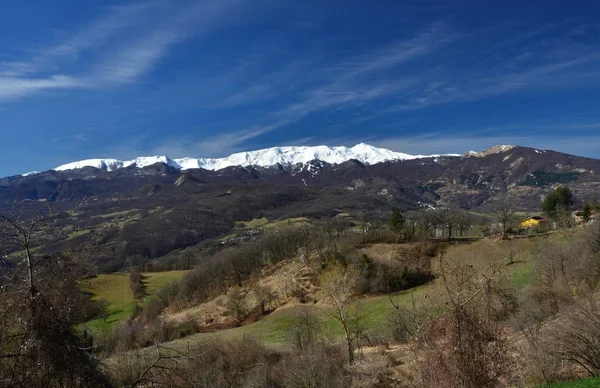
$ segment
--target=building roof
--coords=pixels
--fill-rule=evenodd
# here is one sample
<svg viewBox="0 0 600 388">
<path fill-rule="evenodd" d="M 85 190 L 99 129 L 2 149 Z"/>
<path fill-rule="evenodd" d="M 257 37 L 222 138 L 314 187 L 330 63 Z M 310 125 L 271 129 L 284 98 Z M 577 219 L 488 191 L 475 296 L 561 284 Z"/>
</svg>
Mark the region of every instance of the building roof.
<svg viewBox="0 0 600 388">
<path fill-rule="evenodd" d="M 548 219 L 544 217 L 540 216 L 531 216 L 521 221 L 521 222 L 525 222 L 529 220 L 535 220 L 540 222 L 544 222 L 548 221 Z"/>
</svg>

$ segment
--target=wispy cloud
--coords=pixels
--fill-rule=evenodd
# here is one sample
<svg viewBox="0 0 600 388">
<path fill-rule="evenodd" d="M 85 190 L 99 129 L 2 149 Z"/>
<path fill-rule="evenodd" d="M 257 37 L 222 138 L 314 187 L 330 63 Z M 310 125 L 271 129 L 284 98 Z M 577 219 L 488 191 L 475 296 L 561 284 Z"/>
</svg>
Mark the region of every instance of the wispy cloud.
<svg viewBox="0 0 600 388">
<path fill-rule="evenodd" d="M 540 37 L 560 31 L 560 25 L 550 24 L 526 31 L 513 39 L 503 40 L 474 51 L 471 45 L 481 41 L 481 34 L 497 34 L 513 27 L 515 23 L 466 34 L 455 32 L 442 23 L 433 23 L 412 36 L 377 47 L 364 53 L 333 62 L 317 60 L 305 57 L 283 65 L 280 69 L 262 76 L 229 94 L 213 103 L 213 109 L 227 109 L 260 102 L 272 101 L 279 108 L 262 117 L 262 130 L 249 137 L 243 136 L 243 130 L 204 139 L 192 148 L 200 153 L 221 154 L 241 149 L 246 141 L 298 122 L 312 114 L 352 109 L 356 111 L 364 109 L 366 113 L 345 121 L 355 123 L 408 110 L 423 109 L 431 106 L 472 101 L 503 94 L 547 88 L 574 87 L 600 83 L 600 73 L 593 70 L 600 60 L 597 50 L 600 46 L 597 42 L 574 44 L 559 33 L 549 44 L 540 45 L 537 41 Z M 434 144 L 434 137 L 426 140 Z"/>
<path fill-rule="evenodd" d="M 368 49 L 357 43 L 358 49 L 337 46 L 334 36 L 329 43 L 313 43 L 309 49 L 297 50 L 292 46 L 298 30 L 278 36 L 278 28 L 249 28 L 254 36 L 241 36 L 237 23 L 252 17 L 245 11 L 249 5 L 268 15 L 268 7 L 257 7 L 252 0 L 153 0 L 105 9 L 102 15 L 66 32 L 61 40 L 49 42 L 46 48 L 0 63 L 0 102 L 11 101 L 40 93 L 78 89 L 115 89 L 121 85 L 156 81 L 144 94 L 131 92 L 136 98 L 109 103 L 114 119 L 102 121 L 105 131 L 163 129 L 157 141 L 149 141 L 134 150 L 165 154 L 170 156 L 214 156 L 238 151 L 267 138 L 267 134 L 309 121 L 319 127 L 333 116 L 343 118 L 332 124 L 339 128 L 377 120 L 378 129 L 402 126 L 427 117 L 422 111 L 440 105 L 459 104 L 510 94 L 600 86 L 600 41 L 590 27 L 569 21 L 530 27 L 525 23 L 511 21 L 478 30 L 464 31 L 449 21 L 422 21 L 421 28 L 385 37 L 379 35 Z M 503 130 L 490 125 L 483 136 L 444 136 L 402 138 L 424 148 L 421 153 L 437 147 L 435 152 L 462 152 L 477 140 L 477 144 L 503 142 L 503 137 L 493 137 Z M 206 59 L 174 69 L 166 77 L 149 78 L 161 65 L 166 67 L 171 55 L 181 44 L 197 39 L 207 51 Z M 184 122 L 185 130 L 196 126 L 197 132 L 183 135 L 183 129 L 166 140 L 164 128 L 157 128 L 173 117 L 193 112 L 198 122 Z M 565 122 L 565 129 L 590 132 L 599 128 L 597 116 L 588 122 Z M 210 39 L 217 36 L 237 43 L 230 51 L 222 49 L 222 42 Z M 527 126 L 531 130 L 553 129 L 552 122 Z M 310 138 L 303 141 L 310 144 L 316 131 L 307 131 Z M 444 12 L 434 14 L 443 19 Z"/>
<path fill-rule="evenodd" d="M 193 37 L 201 36 L 217 26 L 217 20 L 224 20 L 222 16 L 240 2 L 235 0 L 215 1 L 211 0 L 189 3 L 173 3 L 162 0 L 146 2 L 108 8 L 106 15 L 92 21 L 59 43 L 52 45 L 20 61 L 0 63 L 0 101 L 13 100 L 44 90 L 75 88 L 101 88 L 135 81 L 148 72 L 167 54 L 170 47 Z"/>
<path fill-rule="evenodd" d="M 303 73 L 289 74 L 290 80 L 310 76 L 314 82 L 300 84 L 303 88 L 290 93 L 290 102 L 264 118 L 265 123 L 273 122 L 296 123 L 312 113 L 369 106 L 369 117 L 397 114 L 407 110 L 425 109 L 432 106 L 475 101 L 505 94 L 565 88 L 600 86 L 600 71 L 596 70 L 600 62 L 600 41 L 574 42 L 563 32 L 564 26 L 560 24 L 549 24 L 522 31 L 511 39 L 501 39 L 509 28 L 524 28 L 518 23 L 514 22 L 466 34 L 455 32 L 442 23 L 434 23 L 411 38 L 391 43 L 355 57 L 347 58 L 332 64 L 317 64 Z M 277 97 L 267 92 L 279 89 L 277 84 L 263 82 L 251 86 L 229 97 L 238 104 L 247 103 L 257 94 L 266 99 Z M 268 124 L 273 131 L 279 126 Z"/>
<path fill-rule="evenodd" d="M 62 42 L 51 46 L 43 50 L 33 58 L 33 63 L 38 63 L 41 67 L 52 61 L 77 60 L 83 52 L 96 50 L 101 48 L 105 45 L 112 39 L 124 31 L 141 26 L 147 19 L 150 13 L 158 8 L 164 8 L 164 3 L 157 1 L 148 1 L 148 2 L 123 6 L 111 7 L 107 9 L 107 14 L 85 26 Z"/>
<path fill-rule="evenodd" d="M 296 100 L 273 112 L 266 117 L 272 121 L 264 126 L 269 132 L 299 121 L 311 113 L 327 110 L 335 110 L 351 106 L 356 106 L 394 94 L 415 85 L 418 80 L 407 78 L 391 80 L 389 76 L 377 82 L 372 81 L 373 77 L 412 62 L 456 40 L 458 36 L 447 31 L 442 24 L 436 23 L 404 40 L 398 41 L 350 59 L 345 59 L 332 65 L 328 64 L 306 72 L 313 82 L 300 83 L 305 88 L 298 90 L 293 90 Z M 263 94 L 268 90 L 276 89 L 288 84 L 291 79 L 299 77 L 299 73 L 286 72 L 273 83 L 252 85 L 243 91 L 230 96 L 226 101 L 247 102 L 257 93 Z"/>
<path fill-rule="evenodd" d="M 20 98 L 30 94 L 46 90 L 80 88 L 89 86 L 82 81 L 72 77 L 59 75 L 54 75 L 46 78 L 28 78 L 0 77 L 0 101 L 4 100 Z"/>
<path fill-rule="evenodd" d="M 166 7 L 167 14 L 160 15 L 160 19 L 153 19 L 151 23 L 157 23 L 150 31 L 144 30 L 140 31 L 137 36 L 113 47 L 108 52 L 108 58 L 94 66 L 90 76 L 94 79 L 103 82 L 107 81 L 119 83 L 134 81 L 153 68 L 156 63 L 167 54 L 170 47 L 193 37 L 197 38 L 223 23 L 225 14 L 236 6 L 240 6 L 240 1 L 230 0 L 217 1 L 212 0 L 199 2 L 187 7 Z"/>
<path fill-rule="evenodd" d="M 259 127 L 255 127 L 244 130 L 240 130 L 229 132 L 225 132 L 219 135 L 207 138 L 200 141 L 193 141 L 188 138 L 180 139 L 166 139 L 158 146 L 153 149 L 152 154 L 167 155 L 173 157 L 184 157 L 188 156 L 195 157 L 211 157 L 222 156 L 241 151 L 244 149 L 242 145 L 249 140 L 257 138 L 277 128 L 284 126 L 286 122 L 279 122 L 269 126 Z"/>
</svg>

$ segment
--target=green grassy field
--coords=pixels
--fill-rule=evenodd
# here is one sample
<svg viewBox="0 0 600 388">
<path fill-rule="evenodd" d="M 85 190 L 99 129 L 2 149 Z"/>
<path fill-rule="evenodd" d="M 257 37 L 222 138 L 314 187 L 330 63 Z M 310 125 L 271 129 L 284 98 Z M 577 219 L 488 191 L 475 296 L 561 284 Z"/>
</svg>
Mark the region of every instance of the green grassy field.
<svg viewBox="0 0 600 388">
<path fill-rule="evenodd" d="M 286 226 L 297 226 L 306 225 L 310 223 L 310 219 L 305 217 L 299 217 L 295 218 L 290 218 L 277 221 L 270 221 L 265 218 L 255 219 L 248 221 L 236 221 L 236 232 L 220 237 L 217 241 L 221 242 L 226 241 L 239 235 L 239 233 L 248 229 L 255 229 L 262 228 L 266 230 L 270 230 Z"/>
<path fill-rule="evenodd" d="M 240 221 L 236 222 L 237 228 L 246 229 L 253 229 L 262 227 L 267 229 L 280 227 L 282 226 L 303 223 L 310 221 L 307 217 L 298 217 L 296 218 L 291 218 L 275 221 L 270 221 L 265 218 L 258 219 L 254 219 L 250 221 Z"/>
<path fill-rule="evenodd" d="M 121 216 L 129 215 L 132 213 L 137 213 L 141 211 L 140 209 L 130 209 L 132 210 L 128 210 L 116 212 L 94 216 L 91 218 L 102 218 L 106 219 L 111 218 L 115 218 Z"/>
<path fill-rule="evenodd" d="M 107 303 L 107 316 L 103 318 L 98 318 L 87 322 L 82 326 L 92 333 L 109 329 L 119 322 L 128 318 L 132 315 L 135 307 L 135 301 L 131 292 L 128 273 L 115 273 L 113 274 L 103 274 L 91 279 L 86 279 L 81 282 L 82 291 L 89 293 L 92 299 L 97 300 L 105 299 Z M 147 293 L 150 295 L 157 290 L 176 280 L 181 279 L 186 271 L 167 271 L 169 272 L 144 273 Z"/>
<path fill-rule="evenodd" d="M 585 379 L 575 381 L 555 383 L 542 385 L 537 388 L 583 388 L 600 387 L 600 378 L 591 378 Z"/>
<path fill-rule="evenodd" d="M 90 233 L 92 231 L 88 229 L 84 229 L 84 230 L 75 231 L 70 233 L 68 236 L 69 239 L 73 238 Z"/>
<path fill-rule="evenodd" d="M 173 341 L 170 346 L 182 349 L 193 343 L 214 338 L 227 339 L 234 339 L 246 336 L 251 337 L 268 346 L 280 347 L 290 343 L 296 326 L 301 315 L 305 310 L 318 319 L 323 336 L 328 339 L 340 339 L 343 335 L 342 327 L 334 318 L 327 309 L 310 305 L 298 305 L 277 311 L 257 322 L 236 328 L 207 333 L 196 334 L 188 337 Z M 388 335 L 391 329 L 389 318 L 394 309 L 389 295 L 382 295 L 359 299 L 350 306 L 354 316 L 359 316 L 359 325 L 368 336 Z M 406 308 L 410 308 L 412 304 L 413 294 L 416 300 L 423 301 L 426 296 L 431 289 L 426 285 L 411 290 L 398 293 L 392 296 L 395 302 Z"/>
<path fill-rule="evenodd" d="M 296 218 L 290 218 L 277 221 L 268 223 L 264 226 L 266 229 L 282 227 L 288 225 L 299 225 L 308 223 L 310 221 L 308 218 L 304 217 L 298 217 Z"/>
</svg>

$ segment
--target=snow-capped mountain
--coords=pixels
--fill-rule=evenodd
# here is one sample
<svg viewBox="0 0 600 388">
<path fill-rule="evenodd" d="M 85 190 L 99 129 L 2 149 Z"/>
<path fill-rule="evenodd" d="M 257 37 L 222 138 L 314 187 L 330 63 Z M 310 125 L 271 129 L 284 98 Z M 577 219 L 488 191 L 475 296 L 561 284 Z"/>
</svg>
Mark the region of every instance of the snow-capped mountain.
<svg viewBox="0 0 600 388">
<path fill-rule="evenodd" d="M 180 165 L 169 158 L 165 156 L 153 156 L 149 157 L 139 157 L 135 159 L 127 161 L 123 161 L 115 159 L 89 159 L 70 163 L 54 168 L 55 171 L 63 171 L 83 168 L 86 167 L 92 167 L 107 171 L 113 171 L 121 168 L 125 168 L 134 165 L 139 168 L 146 167 L 158 163 L 163 163 L 177 169 L 183 169 Z"/>
<path fill-rule="evenodd" d="M 30 172 L 23 174 L 21 174 L 21 176 L 25 177 L 38 174 L 41 172 L 39 171 L 30 171 Z"/>
<path fill-rule="evenodd" d="M 125 161 L 113 159 L 90 159 L 69 163 L 53 169 L 57 171 L 61 171 L 92 167 L 108 171 L 134 166 L 141 168 L 157 163 L 164 163 L 176 169 L 183 170 L 200 168 L 213 171 L 233 166 L 257 166 L 266 167 L 278 164 L 285 166 L 292 166 L 299 163 L 304 164 L 314 160 L 318 160 L 333 164 L 338 164 L 353 159 L 357 160 L 365 164 L 374 164 L 386 161 L 405 160 L 437 156 L 410 155 L 372 146 L 361 142 L 353 147 L 305 146 L 276 147 L 253 151 L 236 153 L 224 158 L 185 158 L 173 159 L 163 156 L 139 157 L 133 160 Z"/>
</svg>

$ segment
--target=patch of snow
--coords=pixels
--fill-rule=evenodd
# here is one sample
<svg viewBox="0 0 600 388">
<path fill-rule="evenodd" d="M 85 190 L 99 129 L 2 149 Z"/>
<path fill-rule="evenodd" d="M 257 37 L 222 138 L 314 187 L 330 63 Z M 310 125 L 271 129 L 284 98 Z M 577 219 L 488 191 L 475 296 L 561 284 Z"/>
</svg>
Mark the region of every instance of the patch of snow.
<svg viewBox="0 0 600 388">
<path fill-rule="evenodd" d="M 469 151 L 463 156 L 468 157 L 472 156 L 476 157 L 485 157 L 490 155 L 495 154 L 506 152 L 516 148 L 516 146 L 512 145 L 496 145 L 486 150 L 481 152 Z"/>
<path fill-rule="evenodd" d="M 21 174 L 21 176 L 26 177 L 34 175 L 41 173 L 40 171 L 32 171 L 30 172 L 26 172 L 28 173 Z"/>
<path fill-rule="evenodd" d="M 149 157 L 139 157 L 133 160 L 129 161 L 123 162 L 123 167 L 128 167 L 134 165 L 139 168 L 143 168 L 158 163 L 163 163 L 169 166 L 179 170 L 183 169 L 181 165 L 175 162 L 169 158 L 165 156 L 151 156 Z"/>
</svg>

